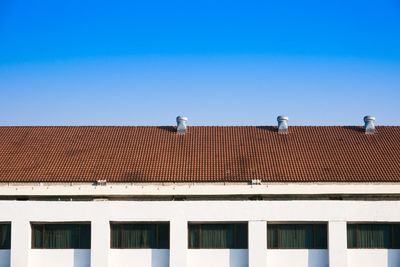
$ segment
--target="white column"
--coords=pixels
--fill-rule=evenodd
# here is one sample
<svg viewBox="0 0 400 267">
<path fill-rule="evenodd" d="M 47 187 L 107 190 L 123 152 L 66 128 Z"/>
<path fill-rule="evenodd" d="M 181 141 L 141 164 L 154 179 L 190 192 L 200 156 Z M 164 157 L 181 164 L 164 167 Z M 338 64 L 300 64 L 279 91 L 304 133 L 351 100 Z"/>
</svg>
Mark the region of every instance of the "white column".
<svg viewBox="0 0 400 267">
<path fill-rule="evenodd" d="M 329 260 L 329 267 L 347 267 L 347 223 L 344 221 L 329 221 L 328 228 L 328 238 Z"/>
<path fill-rule="evenodd" d="M 23 219 L 19 219 L 12 221 L 11 228 L 11 244 L 10 267 L 21 267 L 23 266 L 28 267 L 29 263 L 29 252 L 31 248 L 31 229 L 29 220 Z"/>
<path fill-rule="evenodd" d="M 91 265 L 89 266 L 96 267 L 107 267 L 109 263 L 108 258 L 110 247 L 110 224 L 108 220 L 103 218 L 101 219 L 96 219 L 91 222 Z"/>
<path fill-rule="evenodd" d="M 248 226 L 248 253 L 249 267 L 265 267 L 267 264 L 267 226 L 266 221 L 249 221 Z"/>
<path fill-rule="evenodd" d="M 187 261 L 188 239 L 188 222 L 183 219 L 176 218 L 171 220 L 170 223 L 170 267 L 187 267 Z"/>
</svg>

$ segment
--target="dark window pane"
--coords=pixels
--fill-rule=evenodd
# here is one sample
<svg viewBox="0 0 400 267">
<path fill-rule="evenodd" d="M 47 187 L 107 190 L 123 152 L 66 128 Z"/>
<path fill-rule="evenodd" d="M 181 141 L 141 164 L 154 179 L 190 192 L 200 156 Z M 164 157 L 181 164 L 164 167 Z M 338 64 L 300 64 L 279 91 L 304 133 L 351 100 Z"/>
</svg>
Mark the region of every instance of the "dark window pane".
<svg viewBox="0 0 400 267">
<path fill-rule="evenodd" d="M 156 248 L 169 249 L 169 223 L 162 223 L 158 224 L 152 223 L 147 224 L 145 223 L 129 223 L 121 224 L 111 223 L 111 248 L 130 248 L 134 249 L 143 248 L 147 248 L 158 249 Z"/>
<path fill-rule="evenodd" d="M 396 249 L 400 249 L 400 225 L 398 224 L 396 224 L 392 226 L 393 228 L 392 238 L 393 248 Z"/>
<path fill-rule="evenodd" d="M 357 229 L 357 225 L 355 224 L 348 224 L 347 227 L 347 247 L 350 248 L 356 248 L 357 246 L 357 232 L 356 234 Z"/>
<path fill-rule="evenodd" d="M 32 224 L 32 248 L 59 249 L 90 249 L 91 237 L 90 228 L 91 230 L 90 224 L 70 224 L 66 223 L 62 224 L 55 223 L 53 224 Z"/>
<path fill-rule="evenodd" d="M 305 242 L 303 243 L 299 243 L 301 247 L 311 249 L 315 248 L 314 247 L 314 226 L 309 224 L 305 224 L 307 225 L 302 225 L 299 230 L 300 230 L 300 233 L 304 235 L 304 238 Z"/>
<path fill-rule="evenodd" d="M 285 225 L 280 225 L 280 248 L 306 249 L 310 249 L 314 247 L 313 225 L 309 224 L 289 224 Z"/>
<path fill-rule="evenodd" d="M 158 248 L 163 249 L 168 249 L 169 247 L 169 224 L 159 224 L 158 227 Z"/>
<path fill-rule="evenodd" d="M 242 249 L 246 249 L 248 246 L 248 225 L 246 224 L 236 224 L 236 241 L 235 248 Z"/>
<path fill-rule="evenodd" d="M 189 248 L 199 248 L 200 246 L 200 224 L 193 224 L 189 225 Z"/>
<path fill-rule="evenodd" d="M 234 224 L 202 224 L 201 227 L 201 242 L 202 248 L 234 248 Z"/>
<path fill-rule="evenodd" d="M 327 224 L 267 224 L 267 247 L 272 249 L 276 248 L 287 249 L 327 249 Z"/>
<path fill-rule="evenodd" d="M 387 249 L 394 248 L 400 248 L 399 233 L 399 225 L 389 224 L 347 224 L 347 230 L 348 248 L 383 248 Z"/>
<path fill-rule="evenodd" d="M 91 229 L 90 225 L 80 225 L 80 248 L 83 249 L 90 249 L 91 247 Z"/>
<path fill-rule="evenodd" d="M 272 225 L 268 224 L 267 229 L 267 240 L 268 248 L 278 248 L 278 225 Z"/>
<path fill-rule="evenodd" d="M 74 224 L 49 224 L 44 226 L 45 234 L 44 248 L 60 249 L 75 248 L 79 248 L 79 226 Z"/>
<path fill-rule="evenodd" d="M 318 249 L 327 249 L 327 225 L 317 225 L 319 224 L 315 225 L 315 248 Z"/>
<path fill-rule="evenodd" d="M 33 248 L 42 248 L 43 246 L 43 225 L 32 225 L 33 237 L 32 235 L 33 240 L 32 245 L 33 243 Z"/>
<path fill-rule="evenodd" d="M 120 224 L 111 224 L 111 247 L 114 248 L 122 248 L 122 225 Z"/>
<path fill-rule="evenodd" d="M 11 225 L 9 224 L 0 224 L 0 249 L 10 249 L 11 241 Z"/>
<path fill-rule="evenodd" d="M 387 225 L 381 224 L 358 224 L 358 240 L 360 248 L 391 248 L 391 232 L 390 225 L 386 224 Z"/>
<path fill-rule="evenodd" d="M 218 248 L 237 249 L 246 249 L 248 246 L 248 227 L 247 223 L 227 224 L 222 223 L 220 224 L 212 224 L 206 223 L 204 224 L 189 224 L 189 245 L 188 243 L 189 248 L 201 248 L 214 249 Z"/>
<path fill-rule="evenodd" d="M 156 248 L 156 224 L 125 224 L 123 227 L 124 231 L 123 232 L 123 238 L 124 242 L 123 243 L 125 248 Z"/>
</svg>

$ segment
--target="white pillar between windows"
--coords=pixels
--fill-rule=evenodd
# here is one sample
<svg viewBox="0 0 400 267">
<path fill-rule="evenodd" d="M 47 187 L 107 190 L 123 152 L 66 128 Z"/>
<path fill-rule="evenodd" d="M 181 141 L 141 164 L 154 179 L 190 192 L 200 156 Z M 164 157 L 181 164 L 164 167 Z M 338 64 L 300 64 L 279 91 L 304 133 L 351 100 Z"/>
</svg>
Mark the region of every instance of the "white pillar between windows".
<svg viewBox="0 0 400 267">
<path fill-rule="evenodd" d="M 248 226 L 248 255 L 249 267 L 265 267 L 267 264 L 267 225 L 266 221 L 249 221 Z"/>
<path fill-rule="evenodd" d="M 328 226 L 328 238 L 329 260 L 329 267 L 347 267 L 347 223 L 344 221 L 329 221 Z"/>
<path fill-rule="evenodd" d="M 22 220 L 20 219 L 12 221 L 11 228 L 11 244 L 10 267 L 14 267 L 29 266 L 29 252 L 31 248 L 31 229 L 29 220 Z"/>
<path fill-rule="evenodd" d="M 109 263 L 108 257 L 110 248 L 110 224 L 108 220 L 104 219 L 99 219 L 91 221 L 91 265 L 89 266 L 96 267 L 108 267 Z"/>
<path fill-rule="evenodd" d="M 188 223 L 186 220 L 177 218 L 170 221 L 170 267 L 187 267 L 187 261 L 188 239 Z"/>
</svg>

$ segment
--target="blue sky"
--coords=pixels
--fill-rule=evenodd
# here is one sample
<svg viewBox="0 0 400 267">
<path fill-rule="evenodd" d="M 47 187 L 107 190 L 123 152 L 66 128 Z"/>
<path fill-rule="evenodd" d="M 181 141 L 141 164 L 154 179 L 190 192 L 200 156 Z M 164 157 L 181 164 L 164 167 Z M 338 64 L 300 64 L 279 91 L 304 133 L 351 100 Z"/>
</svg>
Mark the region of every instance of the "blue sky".
<svg viewBox="0 0 400 267">
<path fill-rule="evenodd" d="M 291 125 L 361 125 L 364 114 L 376 115 L 378 125 L 400 125 L 400 2 L 395 0 L 367 1 L 197 1 L 42 1 L 0 0 L 0 125 L 173 125 L 178 114 L 189 116 L 189 125 L 275 125 L 277 114 L 288 114 Z"/>
</svg>

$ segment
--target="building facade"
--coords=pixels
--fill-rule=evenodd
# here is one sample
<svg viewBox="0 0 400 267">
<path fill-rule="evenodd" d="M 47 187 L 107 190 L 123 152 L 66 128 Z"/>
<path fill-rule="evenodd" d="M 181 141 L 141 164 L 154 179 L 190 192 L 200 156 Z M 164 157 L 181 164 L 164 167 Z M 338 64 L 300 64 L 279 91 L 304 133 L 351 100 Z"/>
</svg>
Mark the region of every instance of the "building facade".
<svg viewBox="0 0 400 267">
<path fill-rule="evenodd" d="M 0 267 L 135 267 L 198 267 L 202 266 L 235 267 L 317 267 L 400 266 L 400 127 L 390 126 L 375 127 L 367 117 L 365 127 L 317 126 L 287 126 L 287 117 L 278 117 L 279 127 L 187 127 L 185 118 L 179 117 L 177 127 L 0 127 Z"/>
</svg>

